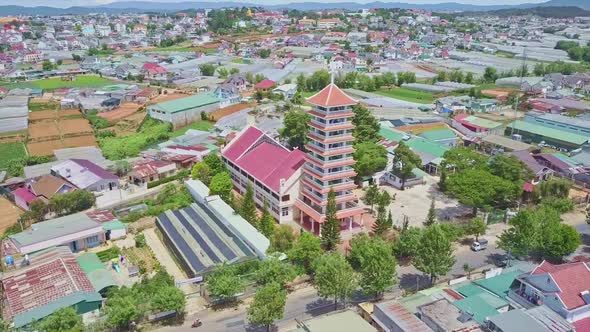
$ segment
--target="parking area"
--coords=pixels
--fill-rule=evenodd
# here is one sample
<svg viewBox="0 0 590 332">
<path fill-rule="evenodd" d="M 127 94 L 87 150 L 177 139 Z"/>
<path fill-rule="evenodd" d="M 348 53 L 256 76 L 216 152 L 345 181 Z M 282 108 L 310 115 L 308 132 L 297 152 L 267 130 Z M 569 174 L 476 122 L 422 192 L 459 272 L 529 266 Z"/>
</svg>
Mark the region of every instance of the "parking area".
<svg viewBox="0 0 590 332">
<path fill-rule="evenodd" d="M 438 190 L 438 177 L 425 176 L 425 184 L 407 188 L 403 191 L 397 189 L 393 187 L 384 185 L 380 187 L 389 192 L 391 195 L 396 197 L 389 207 L 392 213 L 394 225 L 402 226 L 405 215 L 408 217 L 410 226 L 421 226 L 426 219 L 432 198 L 435 197 L 435 207 L 438 220 L 448 220 L 471 213 L 471 209 L 462 205 L 456 200 L 445 195 Z"/>
</svg>

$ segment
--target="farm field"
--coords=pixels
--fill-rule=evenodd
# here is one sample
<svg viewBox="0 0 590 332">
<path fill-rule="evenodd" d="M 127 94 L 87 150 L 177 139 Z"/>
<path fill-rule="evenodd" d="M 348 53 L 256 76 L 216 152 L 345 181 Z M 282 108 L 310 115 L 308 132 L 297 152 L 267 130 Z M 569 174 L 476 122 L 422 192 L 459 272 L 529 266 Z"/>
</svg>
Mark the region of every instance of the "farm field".
<svg viewBox="0 0 590 332">
<path fill-rule="evenodd" d="M 57 137 L 59 138 L 60 133 L 59 129 L 55 120 L 45 120 L 43 121 L 31 122 L 29 126 L 29 139 L 33 141 L 39 141 L 45 138 L 50 139 Z"/>
<path fill-rule="evenodd" d="M 0 170 L 5 170 L 7 167 L 10 160 L 21 158 L 26 156 L 26 152 L 25 148 L 23 144 L 19 142 L 14 142 L 12 143 L 4 143 L 0 144 Z"/>
<path fill-rule="evenodd" d="M 12 89 L 13 88 L 37 88 L 47 90 L 51 90 L 66 87 L 95 88 L 113 84 L 114 81 L 97 76 L 89 75 L 82 75 L 71 81 L 66 81 L 61 79 L 60 77 L 24 82 L 1 84 L 0 86 Z"/>
<path fill-rule="evenodd" d="M 390 90 L 379 90 L 374 92 L 374 93 L 388 97 L 394 98 L 405 101 L 417 103 L 432 103 L 437 99 L 432 93 L 417 91 L 412 90 L 404 88 L 395 88 Z"/>
<path fill-rule="evenodd" d="M 206 121 L 198 121 L 182 128 L 176 130 L 171 133 L 170 136 L 172 138 L 180 136 L 186 133 L 189 129 L 193 129 L 197 130 L 206 131 L 210 130 L 213 126 L 212 122 Z"/>
<path fill-rule="evenodd" d="M 62 135 L 71 135 L 85 133 L 93 133 L 93 130 L 88 121 L 88 120 L 82 118 L 80 119 L 60 119 L 59 125 Z"/>
<path fill-rule="evenodd" d="M 3 197 L 0 197 L 0 211 L 3 211 L 0 215 L 0 233 L 4 233 L 8 228 L 15 224 L 15 223 L 23 212 L 22 210 L 10 202 L 10 201 Z"/>
<path fill-rule="evenodd" d="M 111 122 L 125 118 L 133 114 L 139 110 L 142 106 L 141 104 L 131 103 L 123 103 L 118 107 L 112 110 L 112 111 L 96 113 L 98 114 L 96 115 L 107 120 Z"/>
<path fill-rule="evenodd" d="M 255 101 L 251 103 L 240 103 L 226 107 L 220 109 L 209 114 L 209 117 L 214 121 L 216 121 L 223 117 L 243 110 L 247 108 L 252 108 L 256 106 L 256 105 Z"/>
</svg>

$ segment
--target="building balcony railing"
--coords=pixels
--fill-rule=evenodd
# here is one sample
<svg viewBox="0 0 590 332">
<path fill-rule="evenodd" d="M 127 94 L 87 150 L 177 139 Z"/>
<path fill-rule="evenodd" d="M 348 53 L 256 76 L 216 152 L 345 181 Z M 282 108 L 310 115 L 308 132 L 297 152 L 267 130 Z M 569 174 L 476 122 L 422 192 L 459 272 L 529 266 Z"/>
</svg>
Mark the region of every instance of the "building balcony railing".
<svg viewBox="0 0 590 332">
<path fill-rule="evenodd" d="M 323 148 L 311 143 L 307 143 L 305 147 L 309 150 L 311 150 L 315 152 L 324 156 L 332 156 L 342 154 L 350 154 L 354 153 L 354 148 L 351 146 L 345 146 L 334 148 Z"/>
<path fill-rule="evenodd" d="M 319 184 L 314 181 L 304 177 L 302 180 L 304 184 L 311 187 L 315 190 L 323 194 L 328 193 L 332 189 L 335 191 L 352 190 L 358 186 L 352 181 L 344 181 L 340 183 L 331 185 L 327 185 Z"/>
<path fill-rule="evenodd" d="M 354 113 L 350 109 L 338 111 L 333 111 L 329 112 L 314 108 L 309 113 L 316 116 L 326 118 L 336 118 L 349 117 L 353 117 Z"/>
<path fill-rule="evenodd" d="M 348 133 L 340 135 L 329 136 L 325 136 L 325 135 L 312 132 L 311 132 L 306 136 L 312 140 L 318 141 L 323 143 L 325 144 L 342 142 L 353 141 L 354 139 L 352 133 Z"/>
<path fill-rule="evenodd" d="M 330 168 L 353 165 L 355 162 L 353 158 L 352 157 L 348 157 L 332 160 L 321 160 L 308 154 L 305 157 L 307 161 L 312 163 L 317 166 L 323 168 Z"/>
<path fill-rule="evenodd" d="M 538 301 L 531 298 L 525 293 L 524 292 L 520 292 L 516 289 L 510 289 L 508 293 L 508 298 L 513 301 L 525 308 L 527 309 L 540 305 Z"/>
<path fill-rule="evenodd" d="M 328 131 L 346 130 L 353 129 L 354 125 L 350 122 L 346 122 L 335 124 L 331 124 L 323 123 L 313 120 L 308 124 L 312 127 L 323 131 L 330 132 Z"/>
<path fill-rule="evenodd" d="M 335 172 L 321 171 L 313 167 L 309 164 L 305 164 L 303 171 L 323 181 L 328 181 L 337 179 L 341 178 L 352 177 L 356 176 L 356 172 L 352 169 L 347 169 L 340 171 Z"/>
</svg>

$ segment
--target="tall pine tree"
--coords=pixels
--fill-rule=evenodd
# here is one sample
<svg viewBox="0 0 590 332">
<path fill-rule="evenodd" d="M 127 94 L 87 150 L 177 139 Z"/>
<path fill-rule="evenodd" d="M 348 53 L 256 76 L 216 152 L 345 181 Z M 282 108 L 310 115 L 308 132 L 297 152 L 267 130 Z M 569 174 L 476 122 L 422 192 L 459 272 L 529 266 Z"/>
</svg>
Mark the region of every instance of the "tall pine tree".
<svg viewBox="0 0 590 332">
<path fill-rule="evenodd" d="M 268 239 L 269 238 L 274 234 L 274 230 L 275 222 L 273 217 L 270 213 L 268 209 L 268 204 L 265 200 L 263 208 L 262 215 L 258 224 L 260 229 L 259 229 L 261 233 L 265 235 Z"/>
<path fill-rule="evenodd" d="M 336 198 L 335 193 L 332 188 L 328 194 L 328 198 L 326 210 L 326 218 L 324 222 L 321 227 L 321 241 L 323 246 L 326 251 L 330 251 L 336 249 L 336 247 L 340 242 L 340 225 L 339 220 L 336 215 L 337 211 Z"/>
<path fill-rule="evenodd" d="M 377 201 L 378 207 L 377 219 L 373 225 L 373 232 L 374 236 L 382 236 L 386 234 L 391 228 L 393 224 L 389 224 L 389 220 L 387 210 L 388 205 L 391 201 L 391 197 L 388 192 L 384 191 L 380 195 Z"/>
<path fill-rule="evenodd" d="M 430 207 L 428 211 L 427 217 L 424 223 L 424 226 L 429 226 L 433 224 L 437 221 L 436 219 L 435 200 L 433 196 Z"/>
<path fill-rule="evenodd" d="M 242 200 L 242 203 L 239 211 L 241 216 L 250 223 L 256 228 L 259 229 L 257 213 L 256 207 L 254 199 L 254 194 L 253 189 L 251 184 L 248 184 L 246 192 Z"/>
</svg>

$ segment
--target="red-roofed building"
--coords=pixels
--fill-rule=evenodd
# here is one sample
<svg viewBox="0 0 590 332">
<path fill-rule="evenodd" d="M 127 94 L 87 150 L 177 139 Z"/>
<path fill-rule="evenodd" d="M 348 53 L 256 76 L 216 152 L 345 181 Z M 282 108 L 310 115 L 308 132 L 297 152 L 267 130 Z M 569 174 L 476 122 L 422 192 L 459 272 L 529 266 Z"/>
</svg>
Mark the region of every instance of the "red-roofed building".
<svg viewBox="0 0 590 332">
<path fill-rule="evenodd" d="M 363 208 L 359 206 L 357 197 L 352 191 L 356 186 L 353 179 L 356 175 L 353 168 L 354 162 L 353 155 L 354 151 L 352 134 L 354 127 L 351 121 L 353 115 L 352 106 L 358 102 L 347 95 L 332 82 L 315 95 L 309 98 L 308 102 L 315 106 L 310 112 L 312 119 L 309 124 L 310 130 L 308 134 L 310 140 L 306 147 L 309 152 L 306 156 L 306 164 L 303 168 L 304 175 L 302 181 L 300 197 L 295 204 L 299 211 L 299 221 L 303 227 L 314 233 L 320 234 L 320 225 L 326 220 L 326 210 L 330 189 L 335 191 L 337 209 L 337 216 L 340 220 L 340 230 L 351 230 L 362 225 Z"/>
<path fill-rule="evenodd" d="M 548 307 L 570 322 L 576 322 L 590 317 L 590 269 L 586 262 L 576 262 L 557 265 L 544 261 L 529 273 L 518 276 L 511 285 L 509 293 L 509 297 L 526 308 L 543 305 Z"/>
<path fill-rule="evenodd" d="M 62 308 L 73 306 L 79 314 L 99 309 L 102 303 L 102 297 L 93 286 L 91 282 L 78 263 L 76 258 L 67 247 L 57 247 L 29 255 L 30 265 L 3 273 L 0 281 L 2 285 L 3 319 L 14 323 L 15 327 L 20 328 L 43 318 Z"/>
<path fill-rule="evenodd" d="M 273 216 L 281 223 L 293 220 L 294 214 L 293 205 L 298 196 L 300 188 L 301 168 L 304 163 L 305 153 L 297 149 L 291 151 L 255 127 L 249 126 L 240 132 L 222 151 L 222 158 L 231 174 L 235 187 L 239 192 L 244 193 L 249 185 L 253 187 L 256 204 L 261 208 L 266 200 Z"/>
<path fill-rule="evenodd" d="M 254 86 L 255 90 L 266 92 L 270 91 L 276 84 L 276 82 L 272 80 L 268 79 L 265 79 L 258 83 Z"/>
<path fill-rule="evenodd" d="M 166 78 L 167 74 L 168 74 L 167 70 L 158 64 L 156 63 L 145 63 L 142 67 L 142 68 L 141 72 L 145 74 L 147 78 L 152 79 L 161 79 Z"/>
<path fill-rule="evenodd" d="M 141 185 L 146 184 L 150 182 L 155 181 L 169 177 L 176 174 L 177 169 L 175 163 L 171 161 L 155 160 L 150 161 L 137 163 L 128 175 L 129 181 L 134 183 L 137 185 Z"/>
</svg>

